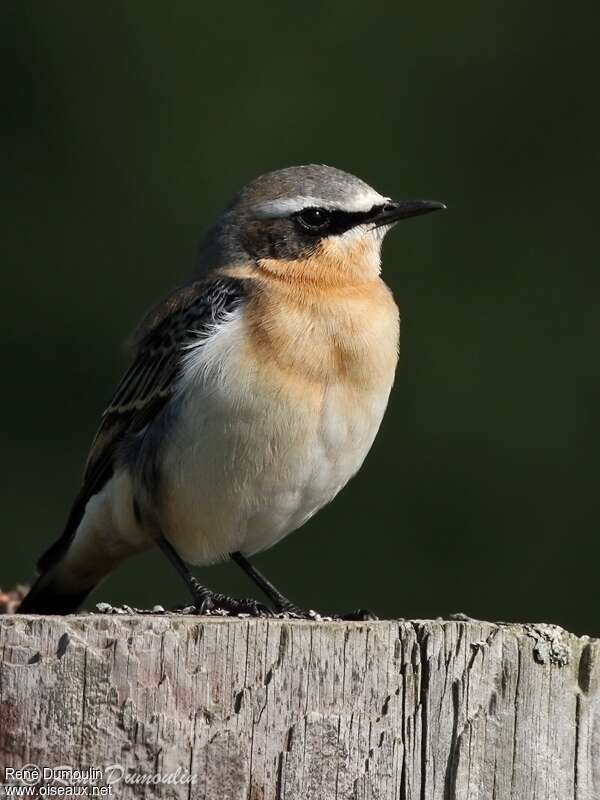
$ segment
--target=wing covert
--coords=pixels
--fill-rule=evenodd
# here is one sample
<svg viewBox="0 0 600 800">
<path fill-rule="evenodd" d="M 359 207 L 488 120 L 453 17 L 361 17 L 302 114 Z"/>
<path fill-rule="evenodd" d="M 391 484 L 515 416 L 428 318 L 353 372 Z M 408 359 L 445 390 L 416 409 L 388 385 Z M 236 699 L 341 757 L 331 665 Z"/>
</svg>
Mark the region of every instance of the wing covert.
<svg viewBox="0 0 600 800">
<path fill-rule="evenodd" d="M 225 313 L 232 310 L 244 298 L 243 285 L 239 279 L 217 278 L 196 282 L 175 291 L 142 321 L 134 340 L 134 361 L 121 380 L 102 416 L 102 420 L 93 442 L 86 469 L 86 479 L 94 463 L 99 460 L 107 447 L 113 446 L 124 434 L 138 431 L 147 425 L 174 393 L 182 364 L 181 357 L 184 347 L 205 332 Z"/>
<path fill-rule="evenodd" d="M 153 420 L 175 391 L 182 366 L 181 355 L 184 347 L 206 331 L 226 313 L 236 308 L 245 296 L 243 280 L 227 277 L 214 277 L 198 281 L 174 291 L 144 318 L 134 337 L 134 360 L 124 375 L 104 412 L 90 450 L 85 470 L 83 484 L 74 502 L 63 534 L 40 559 L 38 566 L 43 570 L 61 556 L 75 534 L 90 498 L 102 488 L 112 474 L 116 449 L 125 436 L 141 430 Z"/>
</svg>

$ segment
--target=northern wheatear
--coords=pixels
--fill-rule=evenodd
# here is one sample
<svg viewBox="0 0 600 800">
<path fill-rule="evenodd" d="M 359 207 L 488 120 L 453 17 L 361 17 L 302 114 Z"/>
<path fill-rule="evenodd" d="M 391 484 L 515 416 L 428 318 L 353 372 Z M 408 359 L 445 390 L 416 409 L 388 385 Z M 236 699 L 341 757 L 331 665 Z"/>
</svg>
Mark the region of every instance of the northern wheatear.
<svg viewBox="0 0 600 800">
<path fill-rule="evenodd" d="M 89 592 L 125 557 L 158 544 L 188 583 L 199 611 L 221 607 L 233 612 L 266 613 L 265 607 L 253 600 L 230 598 L 207 589 L 192 577 L 185 564 L 205 565 L 231 556 L 265 592 L 276 610 L 304 614 L 251 565 L 247 557 L 268 548 L 299 527 L 333 498 L 362 465 L 381 423 L 394 378 L 399 342 L 399 313 L 391 293 L 380 277 L 380 249 L 385 234 L 399 220 L 444 208 L 438 201 L 391 201 L 354 176 L 327 166 L 309 164 L 265 174 L 246 186 L 220 216 L 201 244 L 198 268 L 192 280 L 173 291 L 145 317 L 135 336 L 134 359 L 105 412 L 89 454 L 82 488 L 76 498 L 62 536 L 39 561 L 40 576 L 19 609 L 25 613 L 67 613 L 76 610 Z"/>
</svg>

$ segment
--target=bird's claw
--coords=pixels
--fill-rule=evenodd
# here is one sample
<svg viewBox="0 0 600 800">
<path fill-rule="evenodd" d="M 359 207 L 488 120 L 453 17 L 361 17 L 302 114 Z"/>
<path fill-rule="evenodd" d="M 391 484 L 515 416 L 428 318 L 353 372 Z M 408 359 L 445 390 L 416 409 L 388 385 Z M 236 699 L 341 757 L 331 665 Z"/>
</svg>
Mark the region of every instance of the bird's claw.
<svg viewBox="0 0 600 800">
<path fill-rule="evenodd" d="M 231 615 L 239 615 L 243 614 L 255 617 L 272 617 L 273 613 L 270 608 L 252 598 L 236 598 L 216 592 L 204 592 L 197 600 L 196 604 L 197 614 L 204 615 L 220 611 L 224 611 Z"/>
<path fill-rule="evenodd" d="M 290 601 L 286 600 L 277 605 L 277 612 L 293 618 L 306 619 L 310 619 L 314 617 L 315 613 L 308 610 L 303 609 Z"/>
<path fill-rule="evenodd" d="M 284 602 L 277 606 L 278 612 L 282 613 L 292 618 L 298 618 L 308 620 L 319 620 L 323 615 L 311 610 L 305 610 L 289 601 Z M 378 620 L 378 616 L 367 609 L 360 609 L 343 614 L 332 615 L 332 619 L 340 621 L 371 621 Z"/>
<path fill-rule="evenodd" d="M 357 609 L 357 610 L 334 616 L 335 619 L 343 621 L 375 621 L 379 619 L 377 615 L 367 609 Z"/>
</svg>

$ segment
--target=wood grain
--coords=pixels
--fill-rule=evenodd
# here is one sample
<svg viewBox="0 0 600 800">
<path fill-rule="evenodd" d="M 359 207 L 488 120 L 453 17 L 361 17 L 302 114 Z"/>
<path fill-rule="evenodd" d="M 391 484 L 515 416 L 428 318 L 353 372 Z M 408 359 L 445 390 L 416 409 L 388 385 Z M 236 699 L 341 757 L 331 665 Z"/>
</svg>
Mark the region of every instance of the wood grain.
<svg viewBox="0 0 600 800">
<path fill-rule="evenodd" d="M 184 797 L 223 800 L 388 800 L 399 798 L 414 800 L 598 800 L 600 796 L 600 641 L 566 633 L 556 626 L 509 625 L 470 621 L 386 621 L 354 623 L 157 616 L 112 616 L 32 617 L 0 616 L 0 784 L 6 767 L 28 763 L 85 768 L 120 764 L 132 775 L 192 773 L 196 782 L 183 785 L 118 785 L 113 797 Z"/>
</svg>

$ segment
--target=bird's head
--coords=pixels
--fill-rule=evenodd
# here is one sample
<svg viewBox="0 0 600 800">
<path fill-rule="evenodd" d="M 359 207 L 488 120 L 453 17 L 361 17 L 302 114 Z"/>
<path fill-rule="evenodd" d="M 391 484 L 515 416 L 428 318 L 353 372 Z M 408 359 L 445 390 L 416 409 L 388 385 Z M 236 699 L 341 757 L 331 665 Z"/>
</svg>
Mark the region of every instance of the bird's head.
<svg viewBox="0 0 600 800">
<path fill-rule="evenodd" d="M 335 168 L 323 165 L 306 165 L 283 169 L 262 175 L 243 188 L 221 215 L 201 246 L 201 260 L 209 267 L 249 265 L 272 276 L 306 283 L 349 284 L 371 279 L 379 273 L 381 244 L 386 233 L 400 220 L 445 208 L 442 203 L 422 200 L 395 201 L 383 196 L 359 178 Z"/>
</svg>

